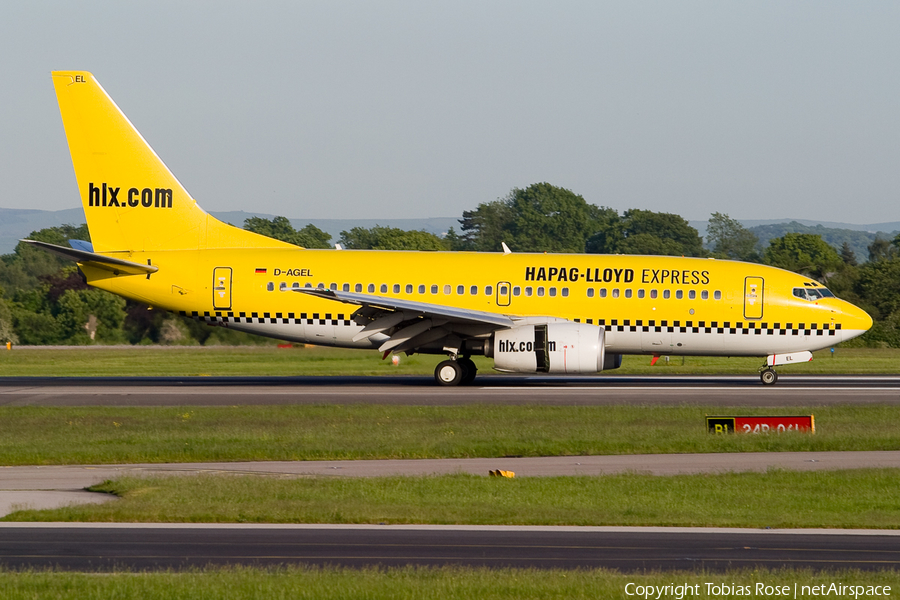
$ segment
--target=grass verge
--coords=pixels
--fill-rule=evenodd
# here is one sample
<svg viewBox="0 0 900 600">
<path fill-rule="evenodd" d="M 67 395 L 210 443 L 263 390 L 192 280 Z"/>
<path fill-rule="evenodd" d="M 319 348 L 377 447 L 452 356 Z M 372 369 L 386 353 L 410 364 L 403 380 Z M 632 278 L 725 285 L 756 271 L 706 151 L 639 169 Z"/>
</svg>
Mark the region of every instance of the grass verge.
<svg viewBox="0 0 900 600">
<path fill-rule="evenodd" d="M 97 346 L 68 348 L 16 347 L 9 351 L 0 349 L 0 376 L 242 376 L 431 375 L 436 364 L 445 357 L 421 355 L 402 356 L 398 366 L 394 366 L 374 351 L 297 347 L 284 349 L 272 346 L 205 347 L 103 347 Z M 827 350 L 817 352 L 812 362 L 783 368 L 782 373 L 865 374 L 900 374 L 900 349 L 838 348 L 834 354 Z M 666 375 L 689 374 L 754 374 L 763 361 L 759 358 L 692 357 L 672 357 L 670 361 L 660 360 L 654 368 L 649 365 L 650 357 L 626 356 L 621 368 L 608 373 L 625 375 L 644 374 Z M 492 361 L 483 357 L 475 357 L 480 373 L 492 373 Z"/>
<path fill-rule="evenodd" d="M 111 598 L 122 600 L 186 599 L 301 600 L 326 600 L 342 598 L 390 599 L 395 600 L 428 598 L 497 600 L 512 599 L 572 600 L 606 598 L 633 598 L 625 590 L 627 584 L 644 586 L 691 585 L 700 594 L 684 596 L 690 598 L 721 598 L 721 586 L 749 586 L 753 595 L 758 585 L 798 587 L 798 598 L 817 597 L 803 592 L 803 587 L 834 583 L 857 586 L 890 586 L 893 594 L 900 586 L 900 573 L 888 570 L 873 572 L 855 570 L 817 571 L 794 569 L 737 569 L 724 574 L 692 571 L 625 574 L 605 569 L 568 571 L 558 570 L 493 569 L 452 567 L 436 568 L 357 569 L 292 567 L 268 568 L 228 567 L 163 573 L 73 573 L 57 571 L 0 572 L 0 586 L 4 600 Z M 662 597 L 676 598 L 674 593 Z"/>
<path fill-rule="evenodd" d="M 127 477 L 89 488 L 119 496 L 121 501 L 95 505 L 79 505 L 53 510 L 15 512 L 3 520 L 17 521 L 175 522 L 439 524 L 508 525 L 630 525 L 801 528 L 809 527 L 894 529 L 900 527 L 900 469 L 864 469 L 826 472 L 798 472 L 774 470 L 766 473 L 660 476 L 629 474 L 599 476 L 499 478 L 461 474 L 419 477 L 336 478 L 319 477 L 297 478 L 210 475 L 163 477 Z"/>
<path fill-rule="evenodd" d="M 878 405 L 850 406 L 801 406 L 760 409 L 693 406 L 527 406 L 489 405 L 439 406 L 354 405 L 191 407 L 0 407 L 0 465 L 88 464 L 110 463 L 403 458 L 450 458 L 675 453 L 860 450 L 895 450 L 900 448 L 900 406 Z M 710 436 L 705 429 L 705 414 L 815 414 L 817 434 L 794 433 Z"/>
</svg>

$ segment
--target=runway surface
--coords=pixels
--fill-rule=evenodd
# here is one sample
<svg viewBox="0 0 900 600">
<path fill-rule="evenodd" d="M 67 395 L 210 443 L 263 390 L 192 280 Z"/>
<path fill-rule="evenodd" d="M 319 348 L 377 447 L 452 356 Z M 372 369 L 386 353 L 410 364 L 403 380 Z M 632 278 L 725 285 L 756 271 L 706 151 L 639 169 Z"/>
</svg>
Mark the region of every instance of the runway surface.
<svg viewBox="0 0 900 600">
<path fill-rule="evenodd" d="M 895 569 L 900 565 L 900 534 L 886 531 L 778 531 L 731 529 L 544 527 L 375 526 L 242 525 L 27 524 L 0 524 L 0 566 L 6 568 L 53 567 L 75 570 L 131 569 L 136 570 L 176 569 L 214 565 L 273 565 L 298 564 L 351 566 L 448 565 L 564 569 L 606 567 L 626 571 L 650 569 L 719 571 L 742 567 L 781 567 Z"/>
<path fill-rule="evenodd" d="M 762 386 L 756 376 L 629 377 L 625 376 L 556 377 L 544 376 L 480 376 L 472 386 L 450 388 L 437 386 L 431 377 L 172 377 L 96 378 L 0 377 L 0 406 L 136 406 L 314 404 L 354 404 L 459 405 L 477 403 L 567 405 L 605 405 L 639 403 L 664 405 L 755 406 L 854 404 L 900 404 L 900 376 L 838 376 L 784 375 L 775 386 Z"/>
<path fill-rule="evenodd" d="M 80 570 L 181 568 L 211 564 L 462 565 L 571 568 L 604 566 L 623 570 L 704 568 L 712 571 L 744 566 L 897 568 L 900 561 L 900 537 L 894 532 L 708 530 L 664 528 L 561 528 L 378 526 L 56 524 L 2 523 L 0 527 L 0 564 L 9 568 L 51 566 Z M 625 403 L 727 406 L 770 406 L 848 404 L 900 404 L 900 376 L 783 376 L 775 387 L 763 387 L 755 376 L 623 377 L 479 377 L 474 387 L 438 388 L 430 377 L 140 378 L 0 378 L 0 406 L 146 406 L 359 403 L 454 405 L 475 403 L 573 405 L 608 405 Z M 122 475 L 180 473 L 261 473 L 271 476 L 358 476 L 460 472 L 483 473 L 491 469 L 514 470 L 518 476 L 593 474 L 629 471 L 659 474 L 765 470 L 772 467 L 799 470 L 900 466 L 900 452 L 820 452 L 519 458 L 422 461 L 336 461 L 25 467 L 0 468 L 0 514 L 20 504 L 42 506 L 28 500 L 36 491 L 52 505 L 98 496 L 82 491 L 85 486 Z"/>
</svg>

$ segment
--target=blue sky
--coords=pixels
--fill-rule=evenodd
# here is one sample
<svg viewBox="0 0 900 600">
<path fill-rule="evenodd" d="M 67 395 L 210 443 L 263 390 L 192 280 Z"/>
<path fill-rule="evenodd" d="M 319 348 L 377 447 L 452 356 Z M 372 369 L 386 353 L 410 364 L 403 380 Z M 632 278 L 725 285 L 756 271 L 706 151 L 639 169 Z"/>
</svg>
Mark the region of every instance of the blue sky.
<svg viewBox="0 0 900 600">
<path fill-rule="evenodd" d="M 742 219 L 796 218 L 863 223 L 900 221 L 900 123 L 898 117 L 900 46 L 900 4 L 883 2 L 362 2 L 42 2 L 6 3 L 0 10 L 0 207 L 54 210 L 78 206 L 77 193 L 49 73 L 59 68 L 91 71 L 201 205 L 211 211 L 244 210 L 306 218 L 387 218 L 452 216 L 540 180 L 567 188 L 598 205 L 672 212 L 703 221 L 715 210 Z"/>
</svg>

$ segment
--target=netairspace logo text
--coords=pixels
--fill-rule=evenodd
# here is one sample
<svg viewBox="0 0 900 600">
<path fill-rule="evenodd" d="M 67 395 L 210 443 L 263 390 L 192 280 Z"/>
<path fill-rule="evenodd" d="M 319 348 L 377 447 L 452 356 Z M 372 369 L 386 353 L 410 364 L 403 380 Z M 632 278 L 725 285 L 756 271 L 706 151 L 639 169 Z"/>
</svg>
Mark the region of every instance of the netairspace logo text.
<svg viewBox="0 0 900 600">
<path fill-rule="evenodd" d="M 687 598 L 706 597 L 720 598 L 741 597 L 811 598 L 821 597 L 846 598 L 891 597 L 891 586 L 846 585 L 842 583 L 833 582 L 814 585 L 772 585 L 758 582 L 750 585 L 745 585 L 730 583 L 672 584 L 659 586 L 653 585 L 639 585 L 632 583 L 626 584 L 624 592 L 628 596 L 658 600 L 665 598 L 680 600 Z"/>
</svg>

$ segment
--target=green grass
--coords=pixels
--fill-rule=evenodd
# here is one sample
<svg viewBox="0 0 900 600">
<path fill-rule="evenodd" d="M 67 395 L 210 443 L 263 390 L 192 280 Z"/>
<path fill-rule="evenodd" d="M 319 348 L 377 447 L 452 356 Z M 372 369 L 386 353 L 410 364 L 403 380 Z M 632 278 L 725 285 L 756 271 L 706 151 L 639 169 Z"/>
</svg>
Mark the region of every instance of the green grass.
<svg viewBox="0 0 900 600">
<path fill-rule="evenodd" d="M 444 356 L 402 356 L 397 367 L 388 360 L 382 360 L 376 351 L 300 347 L 283 349 L 272 346 L 210 347 L 169 347 L 145 346 L 112 348 L 99 346 L 71 348 L 17 347 L 10 351 L 0 348 L 0 376 L 268 376 L 363 375 L 432 375 L 435 366 Z M 838 374 L 865 373 L 900 374 L 900 349 L 838 348 L 833 356 L 828 350 L 817 352 L 813 362 L 782 368 L 782 373 L 819 373 Z M 624 358 L 622 368 L 608 373 L 625 375 L 644 374 L 670 375 L 683 374 L 754 374 L 763 361 L 758 358 L 674 357 L 668 363 L 663 359 L 650 368 L 650 357 L 629 356 Z M 475 356 L 481 374 L 492 373 L 492 360 Z"/>
<path fill-rule="evenodd" d="M 121 501 L 40 511 L 18 511 L 4 519 L 17 521 L 324 523 L 522 525 L 629 525 L 799 528 L 811 527 L 900 529 L 900 469 L 862 469 L 845 471 L 740 473 L 664 476 L 629 474 L 594 476 L 497 478 L 464 474 L 416 477 L 333 478 L 329 477 L 284 478 L 267 476 L 215 475 L 153 477 L 127 477 L 93 486 L 91 490 L 116 494 Z"/>
<path fill-rule="evenodd" d="M 611 406 L 470 405 L 462 406 L 341 405 L 298 405 L 211 407 L 0 407 L 0 461 L 1 465 L 220 461 L 537 456 L 717 452 L 863 450 L 900 450 L 900 406 L 874 405 L 793 406 L 761 409 L 694 406 L 627 405 Z M 797 433 L 716 436 L 706 433 L 705 414 L 815 414 L 817 434 Z"/>
<path fill-rule="evenodd" d="M 889 586 L 894 594 L 900 585 L 900 573 L 888 570 L 867 572 L 857 570 L 819 571 L 800 569 L 736 569 L 726 573 L 691 571 L 626 574 L 604 569 L 576 570 L 491 569 L 462 567 L 366 569 L 287 567 L 273 568 L 228 567 L 178 572 L 144 573 L 74 573 L 55 571 L 0 572 L 0 592 L 5 600 L 32 600 L 36 598 L 146 600 L 193 600 L 200 598 L 207 600 L 325 600 L 363 597 L 368 600 L 409 600 L 422 598 L 500 600 L 508 599 L 585 600 L 635 598 L 624 593 L 626 584 L 663 586 L 668 585 L 699 585 L 699 593 L 685 598 L 722 598 L 709 592 L 708 584 L 750 586 L 753 593 L 757 584 L 811 586 L 834 582 L 846 585 Z M 797 594 L 800 599 L 815 596 Z M 674 594 L 662 597 L 676 599 Z"/>
</svg>

